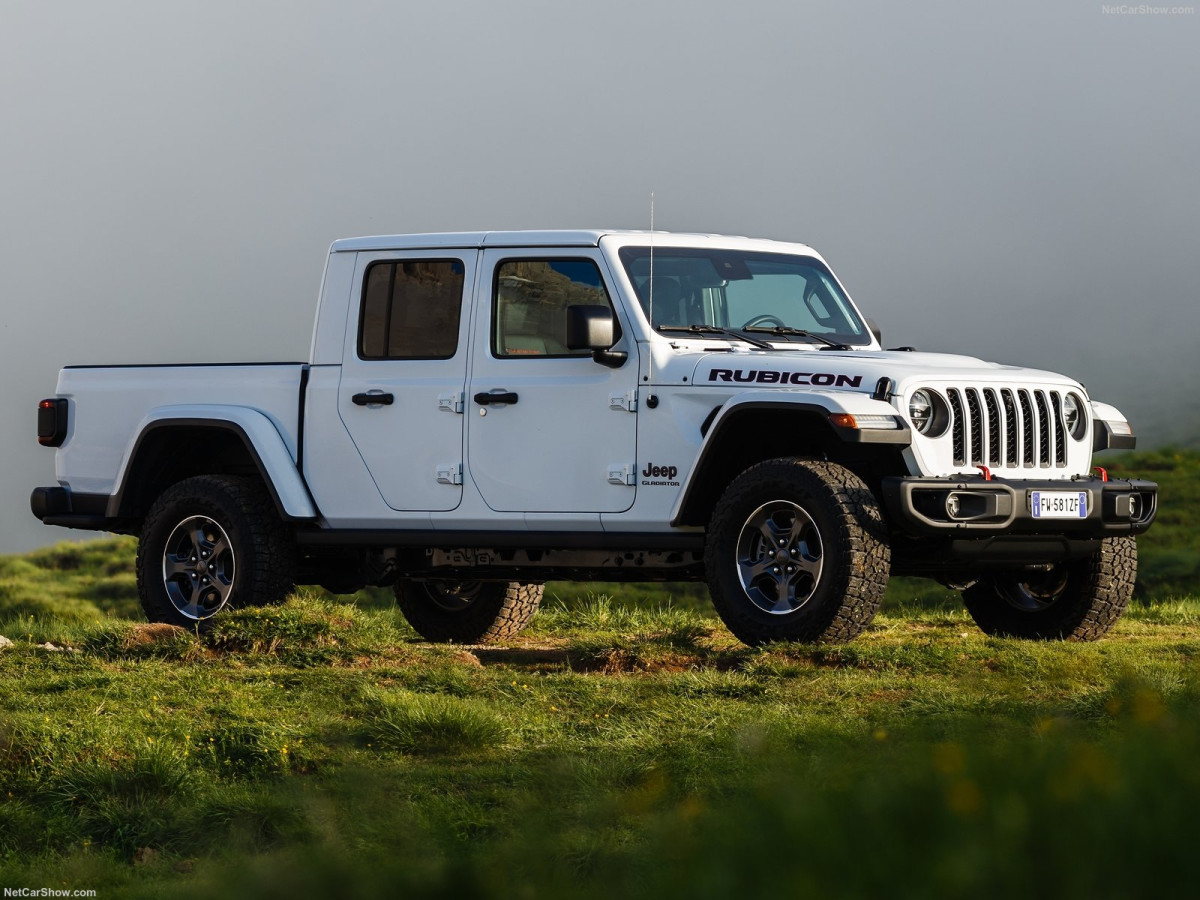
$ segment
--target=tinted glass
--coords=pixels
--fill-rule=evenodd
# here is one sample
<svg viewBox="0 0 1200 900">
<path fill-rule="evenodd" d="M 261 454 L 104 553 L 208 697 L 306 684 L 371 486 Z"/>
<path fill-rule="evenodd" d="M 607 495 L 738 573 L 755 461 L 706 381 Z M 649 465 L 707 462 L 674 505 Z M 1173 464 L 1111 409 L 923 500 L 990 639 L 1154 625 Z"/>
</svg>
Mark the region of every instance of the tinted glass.
<svg viewBox="0 0 1200 900">
<path fill-rule="evenodd" d="M 577 305 L 600 305 L 612 308 L 598 267 L 593 260 L 535 259 L 520 259 L 502 262 L 496 269 L 493 311 L 493 354 L 503 357 L 590 355 L 590 351 L 569 351 L 566 346 L 566 308 Z"/>
<path fill-rule="evenodd" d="M 453 357 L 457 350 L 465 268 L 460 260 L 403 260 L 373 263 L 365 275 L 359 337 L 359 355 L 365 359 L 443 359 Z"/>
<path fill-rule="evenodd" d="M 870 333 L 821 261 L 803 256 L 710 249 L 655 248 L 653 264 L 653 298 L 651 294 L 649 247 L 625 247 L 619 255 L 652 326 L 710 325 L 736 329 L 780 327 L 805 330 L 848 344 L 869 344 Z"/>
</svg>

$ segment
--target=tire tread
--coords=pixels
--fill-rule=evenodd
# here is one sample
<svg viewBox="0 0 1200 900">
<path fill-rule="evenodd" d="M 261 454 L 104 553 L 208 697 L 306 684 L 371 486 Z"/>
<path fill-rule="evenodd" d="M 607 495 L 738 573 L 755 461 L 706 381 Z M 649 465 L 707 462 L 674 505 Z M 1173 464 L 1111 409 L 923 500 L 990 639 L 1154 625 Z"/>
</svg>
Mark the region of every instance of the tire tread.
<svg viewBox="0 0 1200 900">
<path fill-rule="evenodd" d="M 181 502 L 199 503 L 219 507 L 230 506 L 240 514 L 246 541 L 250 545 L 253 559 L 245 559 L 245 548 L 234 551 L 243 557 L 237 561 L 237 590 L 230 600 L 231 607 L 275 604 L 284 601 L 294 588 L 295 546 L 288 528 L 280 519 L 264 486 L 255 478 L 241 476 L 201 475 L 178 482 L 163 492 L 153 504 L 143 523 L 136 556 L 137 585 L 143 608 L 150 621 L 169 621 L 179 625 L 179 616 L 171 617 L 170 603 L 156 595 L 161 587 L 154 573 L 160 563 L 156 537 L 161 530 L 172 528 Z"/>
<path fill-rule="evenodd" d="M 706 551 L 706 563 L 710 592 L 716 609 L 735 636 L 752 646 L 779 639 L 831 643 L 851 641 L 870 625 L 882 602 L 890 572 L 890 549 L 877 499 L 859 477 L 839 463 L 797 458 L 778 458 L 755 464 L 732 481 L 713 512 Z M 790 482 L 810 496 L 827 500 L 836 509 L 836 535 L 822 535 L 824 548 L 836 547 L 836 556 L 825 560 L 830 577 L 844 580 L 843 596 L 816 615 L 803 615 L 788 623 L 776 622 L 768 626 L 754 616 L 740 587 L 731 591 L 723 582 L 723 535 L 741 527 L 739 508 L 745 495 L 778 492 L 780 483 Z"/>
</svg>

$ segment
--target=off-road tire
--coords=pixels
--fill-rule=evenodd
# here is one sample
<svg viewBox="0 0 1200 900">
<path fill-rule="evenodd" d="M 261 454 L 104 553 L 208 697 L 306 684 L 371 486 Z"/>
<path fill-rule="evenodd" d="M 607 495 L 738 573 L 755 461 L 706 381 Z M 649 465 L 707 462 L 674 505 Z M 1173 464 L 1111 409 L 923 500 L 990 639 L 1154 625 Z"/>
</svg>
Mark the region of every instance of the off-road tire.
<svg viewBox="0 0 1200 900">
<path fill-rule="evenodd" d="M 543 585 L 511 582 L 461 581 L 417 581 L 402 579 L 394 586 L 397 604 L 411 626 L 426 640 L 437 643 L 485 644 L 513 637 L 527 625 L 538 609 L 544 590 Z"/>
<path fill-rule="evenodd" d="M 751 646 L 776 641 L 845 642 L 859 635 L 870 623 L 881 605 L 890 572 L 890 549 L 878 501 L 860 478 L 843 466 L 830 462 L 778 457 L 747 469 L 732 481 L 715 507 L 708 530 L 705 561 L 709 589 L 716 611 L 734 635 Z M 795 597 L 780 601 L 785 607 L 795 603 L 795 609 L 771 612 L 764 609 L 764 590 L 743 584 L 757 540 L 752 523 L 777 506 L 785 524 L 794 509 L 794 522 L 803 521 L 809 535 L 799 552 L 809 555 L 811 567 L 819 564 L 819 574 L 792 585 Z M 775 596 L 788 597 L 788 586 L 775 586 Z"/>
<path fill-rule="evenodd" d="M 203 475 L 186 479 L 170 487 L 154 502 L 143 523 L 138 546 L 136 564 L 139 597 L 148 620 L 192 628 L 203 625 L 222 609 L 282 602 L 294 588 L 296 549 L 290 531 L 277 514 L 274 503 L 257 479 L 232 476 Z M 215 523 L 228 539 L 229 548 L 227 597 L 216 610 L 206 614 L 208 607 L 180 606 L 187 593 L 178 586 L 190 572 L 176 578 L 174 592 L 168 584 L 167 567 L 177 556 L 184 524 L 191 521 Z"/>
<path fill-rule="evenodd" d="M 1085 559 L 1060 565 L 1046 573 L 1017 573 L 981 580 L 961 592 L 966 608 L 978 626 L 988 635 L 1042 640 L 1094 641 L 1105 635 L 1125 611 L 1132 595 L 1137 573 L 1137 546 L 1133 536 L 1102 539 L 1100 551 Z"/>
</svg>

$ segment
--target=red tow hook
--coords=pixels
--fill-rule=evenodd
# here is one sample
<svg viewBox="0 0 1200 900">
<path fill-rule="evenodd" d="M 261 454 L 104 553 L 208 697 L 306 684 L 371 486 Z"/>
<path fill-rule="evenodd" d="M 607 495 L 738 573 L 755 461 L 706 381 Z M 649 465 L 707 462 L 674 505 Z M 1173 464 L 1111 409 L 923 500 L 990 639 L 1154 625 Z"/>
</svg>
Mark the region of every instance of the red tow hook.
<svg viewBox="0 0 1200 900">
<path fill-rule="evenodd" d="M 989 481 L 992 480 L 992 475 L 989 468 L 984 465 L 975 466 L 982 472 L 985 481 Z"/>
<path fill-rule="evenodd" d="M 1104 467 L 1096 466 L 1091 470 L 1094 472 L 1099 472 L 1102 482 L 1108 482 L 1109 479 L 1107 471 Z"/>
</svg>

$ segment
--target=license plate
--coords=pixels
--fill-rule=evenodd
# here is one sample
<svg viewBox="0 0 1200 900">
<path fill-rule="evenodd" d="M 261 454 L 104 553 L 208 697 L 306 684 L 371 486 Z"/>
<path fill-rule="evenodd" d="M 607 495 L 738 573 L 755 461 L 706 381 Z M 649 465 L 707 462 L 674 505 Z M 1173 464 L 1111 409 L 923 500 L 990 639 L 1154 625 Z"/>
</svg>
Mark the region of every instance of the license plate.
<svg viewBox="0 0 1200 900">
<path fill-rule="evenodd" d="M 1033 491 L 1031 497 L 1032 516 L 1036 518 L 1057 518 L 1062 519 L 1087 518 L 1087 492 L 1051 491 Z"/>
</svg>

